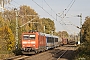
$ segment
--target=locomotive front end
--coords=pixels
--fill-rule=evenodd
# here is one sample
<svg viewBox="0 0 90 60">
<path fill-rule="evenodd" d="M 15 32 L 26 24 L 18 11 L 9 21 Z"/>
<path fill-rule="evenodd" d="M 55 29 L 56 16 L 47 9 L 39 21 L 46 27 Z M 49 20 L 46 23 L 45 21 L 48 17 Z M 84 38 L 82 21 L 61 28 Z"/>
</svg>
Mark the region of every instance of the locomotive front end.
<svg viewBox="0 0 90 60">
<path fill-rule="evenodd" d="M 36 34 L 32 33 L 34 34 L 27 33 L 23 33 L 25 34 L 22 34 L 22 48 L 21 49 L 23 54 L 29 54 L 27 53 L 31 54 L 34 53 L 37 47 L 36 44 Z"/>
</svg>

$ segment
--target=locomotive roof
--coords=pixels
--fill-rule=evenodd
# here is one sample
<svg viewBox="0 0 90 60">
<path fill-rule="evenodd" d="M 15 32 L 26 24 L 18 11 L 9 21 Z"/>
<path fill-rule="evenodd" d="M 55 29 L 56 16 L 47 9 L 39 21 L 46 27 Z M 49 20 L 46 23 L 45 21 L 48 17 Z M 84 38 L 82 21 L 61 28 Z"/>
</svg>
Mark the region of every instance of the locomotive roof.
<svg viewBox="0 0 90 60">
<path fill-rule="evenodd" d="M 54 36 L 49 34 L 45 34 L 46 37 L 54 37 Z"/>
<path fill-rule="evenodd" d="M 46 36 L 45 35 L 45 33 L 39 32 L 37 33 L 40 35 Z"/>
<path fill-rule="evenodd" d="M 25 34 L 34 33 L 38 33 L 38 34 L 43 36 L 50 37 L 58 38 L 58 36 L 47 34 L 40 32 L 31 32 L 27 33 L 23 33 Z"/>
</svg>

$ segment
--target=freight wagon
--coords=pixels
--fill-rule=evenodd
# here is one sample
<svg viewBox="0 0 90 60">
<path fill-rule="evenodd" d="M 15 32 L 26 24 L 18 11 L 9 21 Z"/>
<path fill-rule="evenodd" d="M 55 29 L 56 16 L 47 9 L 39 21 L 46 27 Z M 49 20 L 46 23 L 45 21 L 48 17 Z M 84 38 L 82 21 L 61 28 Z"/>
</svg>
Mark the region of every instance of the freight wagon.
<svg viewBox="0 0 90 60">
<path fill-rule="evenodd" d="M 68 39 L 64 38 L 62 38 L 62 44 L 64 45 L 68 44 Z"/>
</svg>

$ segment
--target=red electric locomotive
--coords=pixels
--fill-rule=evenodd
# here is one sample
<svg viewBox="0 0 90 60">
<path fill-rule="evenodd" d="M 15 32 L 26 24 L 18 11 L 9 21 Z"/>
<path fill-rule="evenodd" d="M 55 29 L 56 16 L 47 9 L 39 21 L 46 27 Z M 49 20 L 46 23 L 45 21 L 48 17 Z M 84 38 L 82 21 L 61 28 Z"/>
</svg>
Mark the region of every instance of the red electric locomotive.
<svg viewBox="0 0 90 60">
<path fill-rule="evenodd" d="M 22 48 L 21 49 L 23 54 L 34 54 L 39 52 L 42 51 L 46 50 L 46 38 L 44 33 L 36 32 L 30 31 L 32 32 L 27 33 L 23 33 L 22 36 Z"/>
</svg>

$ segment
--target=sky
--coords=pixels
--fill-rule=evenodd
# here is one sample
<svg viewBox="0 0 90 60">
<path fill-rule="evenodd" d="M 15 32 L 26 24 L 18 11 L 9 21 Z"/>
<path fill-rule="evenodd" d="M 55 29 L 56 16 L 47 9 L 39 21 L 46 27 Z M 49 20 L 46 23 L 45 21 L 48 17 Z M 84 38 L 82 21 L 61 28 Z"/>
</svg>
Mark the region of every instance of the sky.
<svg viewBox="0 0 90 60">
<path fill-rule="evenodd" d="M 82 25 L 84 23 L 85 19 L 86 16 L 90 16 L 90 0 L 12 0 L 11 4 L 8 6 L 12 6 L 14 8 L 18 8 L 23 5 L 25 5 L 29 6 L 37 12 L 40 16 L 40 18 L 44 18 L 42 17 L 47 18 L 49 18 L 54 21 L 56 30 L 56 32 L 60 31 L 64 31 L 63 30 L 68 32 L 70 34 L 78 34 L 80 30 L 81 29 L 76 28 L 76 26 L 79 26 L 79 28 L 81 24 L 80 23 L 80 17 L 78 17 L 76 16 L 82 14 Z M 66 15 L 63 19 L 62 17 L 66 14 Z M 56 19 L 56 13 L 58 15 Z M 62 14 L 62 15 L 60 18 L 59 16 Z"/>
</svg>

